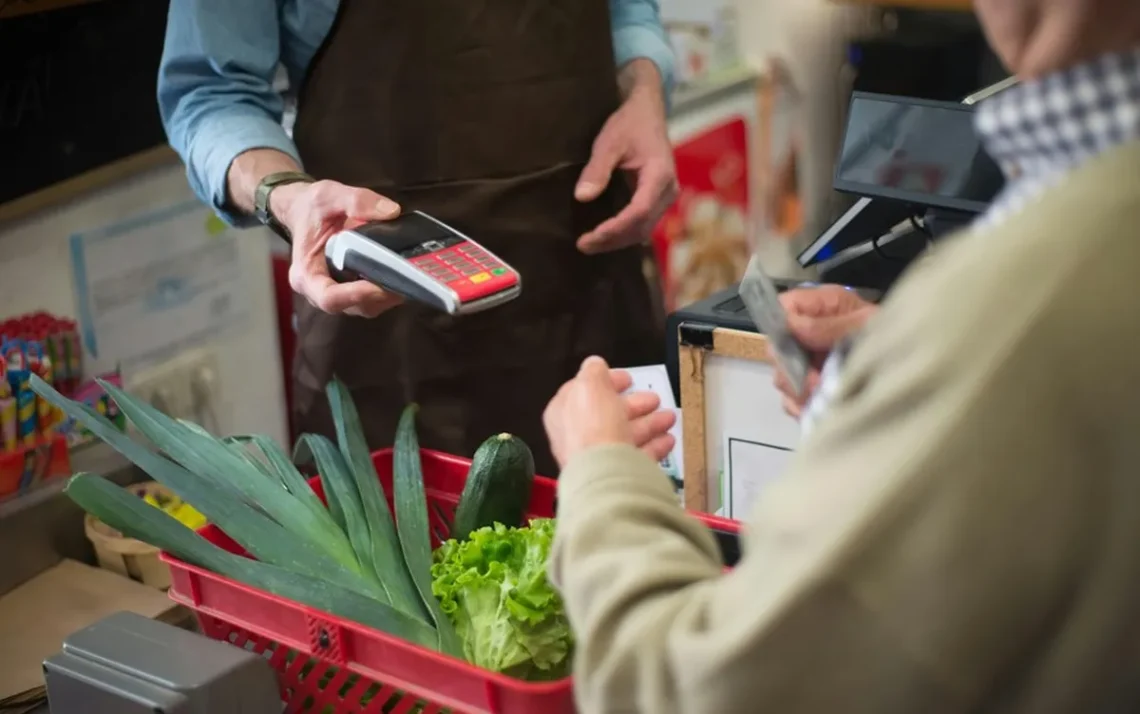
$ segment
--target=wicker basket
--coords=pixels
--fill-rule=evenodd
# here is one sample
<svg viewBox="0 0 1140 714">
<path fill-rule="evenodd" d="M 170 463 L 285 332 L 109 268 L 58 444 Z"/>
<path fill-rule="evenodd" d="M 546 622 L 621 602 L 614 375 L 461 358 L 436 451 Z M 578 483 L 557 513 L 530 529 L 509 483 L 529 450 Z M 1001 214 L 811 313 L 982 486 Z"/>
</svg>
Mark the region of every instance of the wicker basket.
<svg viewBox="0 0 1140 714">
<path fill-rule="evenodd" d="M 140 541 L 126 537 L 88 513 L 85 518 L 85 533 L 94 548 L 99 566 L 103 568 L 161 590 L 169 589 L 171 582 L 170 572 L 167 565 L 159 560 L 159 549 Z M 155 482 L 145 482 L 126 487 L 140 497 L 149 494 L 161 500 L 170 498 L 174 495 L 164 486 Z"/>
</svg>

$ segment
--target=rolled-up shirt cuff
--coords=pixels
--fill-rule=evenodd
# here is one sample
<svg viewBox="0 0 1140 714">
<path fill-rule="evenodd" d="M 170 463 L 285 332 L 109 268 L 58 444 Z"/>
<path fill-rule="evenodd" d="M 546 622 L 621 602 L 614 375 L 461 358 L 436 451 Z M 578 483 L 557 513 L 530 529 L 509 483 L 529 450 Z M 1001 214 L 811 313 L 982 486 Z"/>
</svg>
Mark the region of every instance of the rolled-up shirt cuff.
<svg viewBox="0 0 1140 714">
<path fill-rule="evenodd" d="M 656 66 L 662 78 L 664 94 L 668 102 L 673 90 L 675 63 L 674 54 L 667 40 L 661 33 L 643 25 L 631 25 L 614 30 L 615 57 L 618 68 L 635 59 L 643 58 L 652 61 Z"/>
<path fill-rule="evenodd" d="M 236 157 L 245 152 L 256 149 L 272 149 L 287 154 L 300 164 L 300 158 L 295 145 L 286 133 L 282 125 L 263 113 L 213 116 L 199 124 L 199 129 L 189 150 L 187 159 L 189 179 L 196 193 L 211 204 L 219 216 L 232 226 L 245 227 L 258 224 L 254 217 L 233 210 L 227 199 L 227 179 L 230 166 Z"/>
</svg>

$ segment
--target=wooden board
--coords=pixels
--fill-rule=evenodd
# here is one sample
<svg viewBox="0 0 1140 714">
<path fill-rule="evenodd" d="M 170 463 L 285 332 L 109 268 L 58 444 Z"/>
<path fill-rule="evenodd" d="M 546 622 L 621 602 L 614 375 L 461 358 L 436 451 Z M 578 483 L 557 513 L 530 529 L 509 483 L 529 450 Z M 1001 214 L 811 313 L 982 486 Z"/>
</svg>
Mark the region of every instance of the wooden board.
<svg viewBox="0 0 1140 714">
<path fill-rule="evenodd" d="M 749 384 L 745 390 L 725 390 L 724 379 L 726 372 L 744 372 L 758 365 L 774 370 L 766 336 L 755 333 L 717 327 L 712 332 L 711 346 L 688 345 L 682 340 L 679 350 L 678 371 L 682 410 L 684 485 L 685 504 L 688 509 L 701 512 L 714 512 L 721 495 L 713 491 L 712 469 L 718 469 L 719 455 L 710 450 L 719 444 L 723 434 L 711 432 L 733 428 L 723 423 L 723 401 L 730 400 L 733 406 L 747 406 L 766 401 L 767 418 L 780 420 L 783 433 L 780 438 L 787 442 L 789 426 L 799 431 L 797 426 L 784 423 L 785 418 L 779 410 L 779 400 L 768 370 L 764 375 L 748 374 Z M 709 383 L 710 365 L 720 371 L 714 385 Z M 746 430 L 753 430 L 754 424 L 741 425 Z"/>
<path fill-rule="evenodd" d="M 167 146 L 160 146 L 120 160 L 0 205 L 0 225 L 24 218 L 55 205 L 71 201 L 92 192 L 157 167 L 174 163 L 178 160 L 174 151 Z"/>
<path fill-rule="evenodd" d="M 60 9 L 96 1 L 97 0 L 0 0 L 0 19 L 9 18 Z"/>
<path fill-rule="evenodd" d="M 831 1 L 846 4 L 873 5 L 888 8 L 901 8 L 931 10 L 948 10 L 971 11 L 973 7 L 972 0 L 833 0 Z"/>
<path fill-rule="evenodd" d="M 123 162 L 129 167 L 136 156 L 167 143 L 155 95 L 155 83 L 162 52 L 169 0 L 109 0 L 89 2 L 61 2 L 57 0 L 0 0 L 0 7 L 8 9 L 0 23 L 0 158 L 6 168 L 18 168 L 0 173 L 0 204 L 14 203 L 103 168 Z"/>
</svg>

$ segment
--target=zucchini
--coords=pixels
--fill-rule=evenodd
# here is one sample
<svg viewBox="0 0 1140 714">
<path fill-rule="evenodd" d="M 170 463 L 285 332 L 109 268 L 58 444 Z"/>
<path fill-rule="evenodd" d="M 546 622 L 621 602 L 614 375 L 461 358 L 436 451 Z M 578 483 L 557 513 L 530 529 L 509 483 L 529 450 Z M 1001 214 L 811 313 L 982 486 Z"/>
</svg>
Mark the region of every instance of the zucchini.
<svg viewBox="0 0 1140 714">
<path fill-rule="evenodd" d="M 463 644 L 451 621 L 443 612 L 432 590 L 432 547 L 420 449 L 417 436 L 415 418 L 418 407 L 414 403 L 405 408 L 399 421 L 395 438 L 393 460 L 393 494 L 399 539 L 406 564 L 424 607 L 437 628 L 439 637 L 439 650 L 460 658 L 464 657 Z"/>
<path fill-rule="evenodd" d="M 533 454 L 525 442 L 511 434 L 501 433 L 486 440 L 475 453 L 455 515 L 450 537 L 459 540 L 464 540 L 475 530 L 498 523 L 511 527 L 522 526 L 530 502 L 535 474 Z"/>
</svg>

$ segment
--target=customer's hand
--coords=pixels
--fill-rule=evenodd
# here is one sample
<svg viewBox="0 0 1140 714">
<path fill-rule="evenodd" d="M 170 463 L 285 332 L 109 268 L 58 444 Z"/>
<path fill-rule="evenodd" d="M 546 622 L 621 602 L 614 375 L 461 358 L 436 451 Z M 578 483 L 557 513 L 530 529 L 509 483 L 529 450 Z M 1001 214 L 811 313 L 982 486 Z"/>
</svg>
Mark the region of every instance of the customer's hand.
<svg viewBox="0 0 1140 714">
<path fill-rule="evenodd" d="M 653 229 L 677 196 L 678 186 L 672 148 L 668 133 L 660 74 L 649 60 L 635 60 L 628 69 L 631 85 L 627 98 L 605 124 L 594 143 L 591 158 L 582 173 L 575 190 L 576 200 L 589 203 L 600 197 L 619 170 L 634 177 L 636 189 L 629 204 L 616 215 L 580 237 L 577 243 L 579 250 L 587 254 L 607 252 L 648 242 Z"/>
<path fill-rule="evenodd" d="M 778 370 L 774 383 L 782 393 L 785 411 L 797 419 L 819 383 L 819 371 L 828 354 L 842 339 L 860 330 L 877 309 L 877 305 L 865 300 L 853 291 L 837 285 L 822 285 L 817 287 L 792 289 L 781 294 L 780 299 L 788 318 L 788 325 L 792 334 L 811 356 L 812 368 L 809 372 L 804 394 L 796 394 L 787 375 Z"/>
<path fill-rule="evenodd" d="M 277 187 L 270 196 L 272 213 L 290 231 L 292 242 L 292 260 L 289 277 L 291 287 L 317 308 L 326 313 L 374 317 L 401 302 L 400 297 L 363 280 L 339 284 L 330 277 L 324 252 L 327 241 L 340 230 L 376 220 L 390 220 L 400 215 L 400 208 L 396 203 L 370 190 L 352 187 L 332 181 L 319 181 L 314 183 L 295 183 Z"/>
<path fill-rule="evenodd" d="M 584 361 L 577 376 L 563 386 L 548 405 L 544 413 L 544 423 L 553 454 L 561 467 L 576 455 L 593 447 L 606 444 L 630 444 L 642 449 L 657 462 L 666 457 L 673 447 L 675 441 L 669 433 L 676 419 L 674 412 L 658 411 L 661 398 L 650 392 L 622 393 L 632 385 L 628 373 L 618 370 L 610 370 L 605 361 L 598 357 L 590 357 Z"/>
</svg>

